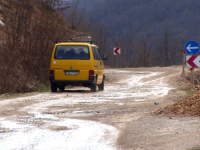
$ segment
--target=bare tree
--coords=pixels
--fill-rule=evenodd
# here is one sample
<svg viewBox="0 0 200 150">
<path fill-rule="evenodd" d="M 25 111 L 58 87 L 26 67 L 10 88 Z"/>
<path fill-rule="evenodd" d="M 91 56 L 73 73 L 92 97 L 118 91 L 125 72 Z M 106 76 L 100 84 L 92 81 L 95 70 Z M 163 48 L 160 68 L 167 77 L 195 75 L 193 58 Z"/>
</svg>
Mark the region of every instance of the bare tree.
<svg viewBox="0 0 200 150">
<path fill-rule="evenodd" d="M 154 44 L 156 49 L 159 53 L 161 58 L 162 58 L 162 62 L 161 62 L 164 66 L 168 66 L 173 64 L 174 63 L 179 51 L 178 46 L 178 41 L 175 37 L 174 39 L 170 31 L 169 25 L 170 24 L 166 23 L 163 29 L 163 31 L 157 39 L 155 44 Z"/>
<path fill-rule="evenodd" d="M 78 31 L 82 30 L 85 22 L 85 10 L 84 8 L 80 6 L 80 0 L 72 0 L 70 4 L 70 9 L 67 10 L 65 14 L 66 17 L 69 24 L 70 24 L 70 28 L 74 30 L 80 30 Z"/>
<path fill-rule="evenodd" d="M 48 74 L 50 58 L 54 43 L 51 41 L 54 39 L 61 40 L 65 39 L 68 32 L 66 28 L 66 22 L 64 18 L 52 8 L 46 5 L 45 1 L 39 0 L 34 1 L 30 0 L 25 0 L 21 1 L 17 0 L 7 0 L 1 1 L 1 12 L 5 25 L 4 27 L 0 27 L 0 31 L 4 33 L 5 37 L 6 43 L 0 47 L 0 74 L 2 78 L 0 80 L 0 92 L 4 92 L 8 91 L 19 92 L 27 91 L 31 89 L 29 84 L 36 84 L 36 82 L 48 82 Z"/>
<path fill-rule="evenodd" d="M 137 49 L 138 65 L 141 66 L 146 67 L 150 66 L 151 55 L 152 51 L 152 45 L 153 43 L 149 28 L 143 28 L 141 31 L 140 37 L 139 38 L 138 36 L 139 40 L 137 44 L 137 48 L 139 49 Z"/>
<path fill-rule="evenodd" d="M 99 47 L 101 54 L 107 54 L 109 58 L 105 63 L 106 65 L 108 64 L 112 64 L 111 58 L 113 54 L 111 48 L 111 44 L 110 44 L 111 42 L 109 38 L 109 31 L 106 27 L 101 24 L 95 23 L 92 21 L 90 21 L 86 30 L 84 31 L 91 35 L 92 39 Z"/>
<path fill-rule="evenodd" d="M 135 48 L 136 44 L 134 34 L 135 33 L 131 30 L 124 30 L 122 31 L 121 31 L 117 34 L 117 38 L 114 39 L 114 46 L 112 47 L 116 47 L 117 46 L 121 48 L 121 55 L 119 56 L 113 57 L 119 59 L 117 60 L 119 61 L 114 63 L 119 63 L 119 67 L 131 67 L 135 66 L 135 61 L 136 57 L 135 53 L 136 47 Z"/>
</svg>

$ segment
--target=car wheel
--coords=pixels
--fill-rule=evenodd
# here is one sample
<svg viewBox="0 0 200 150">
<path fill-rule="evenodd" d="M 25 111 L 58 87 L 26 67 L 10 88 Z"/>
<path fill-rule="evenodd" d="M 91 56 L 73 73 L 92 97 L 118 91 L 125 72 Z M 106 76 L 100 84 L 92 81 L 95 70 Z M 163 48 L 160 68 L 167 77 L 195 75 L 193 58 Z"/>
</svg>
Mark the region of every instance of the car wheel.
<svg viewBox="0 0 200 150">
<path fill-rule="evenodd" d="M 65 90 L 65 86 L 63 86 L 59 87 L 60 92 L 61 91 L 64 91 Z"/>
<path fill-rule="evenodd" d="M 51 83 L 51 92 L 57 92 L 57 85 L 55 83 Z"/>
<path fill-rule="evenodd" d="M 95 83 L 91 85 L 91 92 L 96 92 L 97 90 L 97 82 L 95 82 Z"/>
<path fill-rule="evenodd" d="M 98 87 L 101 92 L 102 91 L 104 90 L 104 79 L 105 79 L 104 77 L 102 82 Z"/>
</svg>

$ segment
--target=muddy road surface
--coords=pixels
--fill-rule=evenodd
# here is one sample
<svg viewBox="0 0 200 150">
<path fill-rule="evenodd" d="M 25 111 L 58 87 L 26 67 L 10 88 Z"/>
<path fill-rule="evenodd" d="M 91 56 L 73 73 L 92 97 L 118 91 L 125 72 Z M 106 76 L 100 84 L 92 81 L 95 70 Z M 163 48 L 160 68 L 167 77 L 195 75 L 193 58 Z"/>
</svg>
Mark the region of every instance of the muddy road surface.
<svg viewBox="0 0 200 150">
<path fill-rule="evenodd" d="M 200 145 L 200 118 L 189 118 L 165 116 L 157 116 L 152 113 L 162 107 L 172 104 L 186 93 L 179 89 L 179 84 L 176 79 L 181 73 L 181 67 L 173 66 L 174 67 L 159 68 L 161 67 L 130 69 L 132 68 L 116 69 L 105 69 L 106 79 L 104 91 L 94 92 L 90 92 L 89 88 L 79 87 L 74 88 L 66 87 L 65 91 L 54 93 L 48 92 L 44 93 L 24 94 L 10 98 L 1 95 L 0 104 L 0 150 L 22 149 L 45 150 L 51 149 L 56 150 L 123 150 L 125 149 L 130 150 L 136 149 L 153 150 L 180 150 L 189 148 Z"/>
</svg>

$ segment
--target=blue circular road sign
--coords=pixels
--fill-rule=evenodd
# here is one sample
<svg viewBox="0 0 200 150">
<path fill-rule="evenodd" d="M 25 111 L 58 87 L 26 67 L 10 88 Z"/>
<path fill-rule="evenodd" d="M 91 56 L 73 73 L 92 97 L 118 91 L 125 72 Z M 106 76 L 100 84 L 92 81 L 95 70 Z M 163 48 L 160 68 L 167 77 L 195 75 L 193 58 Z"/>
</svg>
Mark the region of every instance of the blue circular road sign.
<svg viewBox="0 0 200 150">
<path fill-rule="evenodd" d="M 187 54 L 192 55 L 197 54 L 199 51 L 199 44 L 195 41 L 188 41 L 185 46 L 185 50 Z"/>
</svg>

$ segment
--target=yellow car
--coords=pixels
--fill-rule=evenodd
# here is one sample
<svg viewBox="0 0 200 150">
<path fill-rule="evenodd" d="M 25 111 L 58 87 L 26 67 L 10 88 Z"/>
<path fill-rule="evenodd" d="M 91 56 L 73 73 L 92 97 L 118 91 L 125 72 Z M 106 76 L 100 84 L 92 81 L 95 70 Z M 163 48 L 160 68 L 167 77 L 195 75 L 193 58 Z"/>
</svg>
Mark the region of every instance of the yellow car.
<svg viewBox="0 0 200 150">
<path fill-rule="evenodd" d="M 52 54 L 51 60 L 50 63 L 50 73 L 51 91 L 53 92 L 57 92 L 58 87 L 62 92 L 65 88 L 65 86 L 71 85 L 72 86 L 82 86 L 91 88 L 92 93 L 97 91 L 97 87 L 98 85 L 98 90 L 104 90 L 104 82 L 105 78 L 104 71 L 104 65 L 103 60 L 107 60 L 107 56 L 105 54 L 102 58 L 97 45 L 81 42 L 67 42 L 65 43 L 59 43 L 55 44 Z"/>
</svg>

